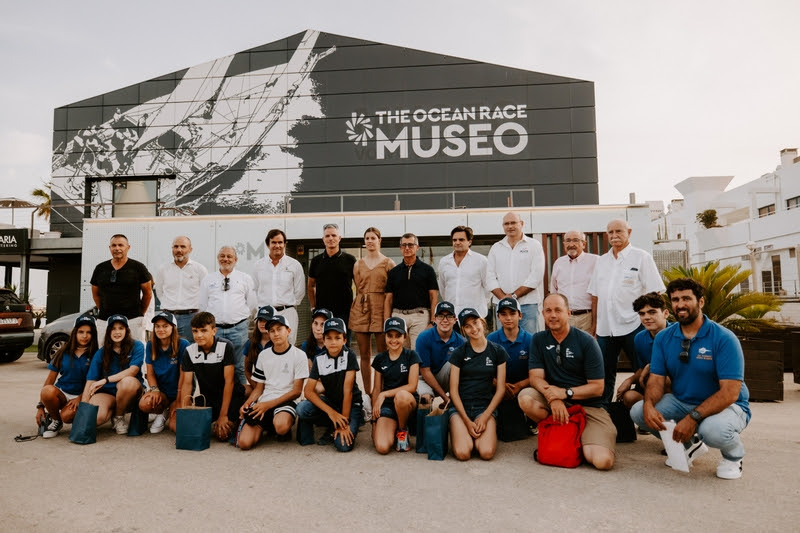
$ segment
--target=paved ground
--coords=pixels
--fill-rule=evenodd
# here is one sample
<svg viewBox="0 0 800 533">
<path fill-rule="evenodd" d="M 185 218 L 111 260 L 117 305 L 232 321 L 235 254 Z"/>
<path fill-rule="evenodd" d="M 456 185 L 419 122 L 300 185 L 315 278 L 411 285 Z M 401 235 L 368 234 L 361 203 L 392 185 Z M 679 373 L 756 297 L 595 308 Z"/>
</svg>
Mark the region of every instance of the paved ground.
<svg viewBox="0 0 800 533">
<path fill-rule="evenodd" d="M 719 452 L 713 451 L 698 461 L 691 474 L 681 474 L 664 466 L 659 441 L 647 435 L 635 443 L 618 445 L 616 466 L 609 472 L 598 472 L 587 466 L 571 470 L 540 466 L 530 457 L 537 439 L 500 445 L 497 456 L 488 463 L 476 458 L 463 464 L 450 457 L 442 462 L 430 462 L 423 455 L 393 453 L 383 458 L 375 453 L 365 426 L 352 453 L 340 454 L 333 449 L 267 441 L 248 453 L 217 442 L 204 452 L 176 451 L 171 433 L 138 437 L 116 436 L 107 425 L 99 431 L 97 444 L 86 446 L 71 445 L 65 432 L 54 439 L 15 443 L 14 435 L 34 433 L 34 408 L 46 367 L 30 352 L 17 362 L 0 367 L 0 455 L 0 531 L 256 531 L 543 531 L 757 531 L 799 531 L 800 525 L 800 389 L 787 373 L 785 402 L 753 404 L 753 420 L 743 436 L 748 450 L 742 480 L 720 481 L 714 474 Z"/>
</svg>

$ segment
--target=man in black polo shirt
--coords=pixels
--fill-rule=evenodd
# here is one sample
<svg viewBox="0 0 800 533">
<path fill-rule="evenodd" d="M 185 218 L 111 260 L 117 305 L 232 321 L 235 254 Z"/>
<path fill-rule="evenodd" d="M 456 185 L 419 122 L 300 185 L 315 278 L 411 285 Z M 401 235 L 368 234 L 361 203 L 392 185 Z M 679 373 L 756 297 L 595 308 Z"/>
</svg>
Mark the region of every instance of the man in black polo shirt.
<svg viewBox="0 0 800 533">
<path fill-rule="evenodd" d="M 323 226 L 323 240 L 325 247 L 325 252 L 314 257 L 311 261 L 308 274 L 308 293 L 309 303 L 313 313 L 314 309 L 324 308 L 330 310 L 334 317 L 340 318 L 347 324 L 353 299 L 352 287 L 353 277 L 353 270 L 356 260 L 354 256 L 340 250 L 339 244 L 341 240 L 338 225 L 330 223 Z"/>
<path fill-rule="evenodd" d="M 386 294 L 384 305 L 384 316 L 399 316 L 405 319 L 408 328 L 407 347 L 415 350 L 417 338 L 422 331 L 433 325 L 432 318 L 435 314 L 435 310 L 438 299 L 438 284 L 435 270 L 417 257 L 417 251 L 419 246 L 417 236 L 411 233 L 406 233 L 401 237 L 400 244 L 403 260 L 400 264 L 389 271 L 385 290 Z"/>
<path fill-rule="evenodd" d="M 99 310 L 97 325 L 99 343 L 103 344 L 106 328 L 106 321 L 111 315 L 118 314 L 125 316 L 128 320 L 132 336 L 135 340 L 144 341 L 145 324 L 142 317 L 147 310 L 152 297 L 152 278 L 145 265 L 128 257 L 130 246 L 126 235 L 116 234 L 111 237 L 109 248 L 113 259 L 96 264 L 90 281 L 92 288 L 92 297 Z"/>
</svg>

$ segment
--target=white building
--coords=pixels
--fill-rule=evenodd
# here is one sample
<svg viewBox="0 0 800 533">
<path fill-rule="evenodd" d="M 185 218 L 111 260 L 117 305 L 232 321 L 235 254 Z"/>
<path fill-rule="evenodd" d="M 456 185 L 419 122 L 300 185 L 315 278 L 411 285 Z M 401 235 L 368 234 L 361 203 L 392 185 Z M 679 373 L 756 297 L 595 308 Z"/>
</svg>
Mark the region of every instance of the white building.
<svg viewBox="0 0 800 533">
<path fill-rule="evenodd" d="M 797 252 L 800 247 L 800 195 L 800 160 L 797 149 L 783 149 L 780 154 L 781 163 L 775 170 L 739 187 L 725 190 L 734 176 L 716 176 L 690 177 L 674 186 L 683 196 L 683 200 L 673 200 L 666 214 L 653 220 L 654 254 L 661 250 L 686 248 L 689 266 L 699 266 L 716 260 L 723 264 L 741 264 L 757 274 L 742 286 L 742 290 L 760 290 L 786 296 L 797 296 L 800 292 L 800 267 L 797 260 Z M 716 227 L 707 228 L 697 221 L 697 215 L 707 210 L 715 210 L 717 215 Z"/>
</svg>

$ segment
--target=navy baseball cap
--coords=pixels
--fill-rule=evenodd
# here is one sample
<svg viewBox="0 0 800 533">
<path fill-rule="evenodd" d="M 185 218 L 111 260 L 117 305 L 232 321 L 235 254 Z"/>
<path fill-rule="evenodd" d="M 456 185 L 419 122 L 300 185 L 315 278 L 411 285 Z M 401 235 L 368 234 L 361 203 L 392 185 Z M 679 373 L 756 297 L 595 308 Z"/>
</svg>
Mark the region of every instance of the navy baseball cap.
<svg viewBox="0 0 800 533">
<path fill-rule="evenodd" d="M 107 320 L 107 327 L 111 327 L 113 324 L 118 322 L 123 324 L 125 327 L 129 327 L 128 320 L 126 316 L 119 314 L 115 314 L 110 316 Z"/>
<path fill-rule="evenodd" d="M 465 308 L 458 314 L 458 320 L 459 324 L 463 327 L 465 319 L 469 317 L 474 317 L 481 318 L 481 316 L 475 309 L 471 308 Z"/>
<path fill-rule="evenodd" d="M 262 319 L 268 322 L 275 316 L 275 309 L 271 306 L 266 306 L 259 308 L 259 309 L 255 320 Z"/>
<path fill-rule="evenodd" d="M 452 303 L 445 301 L 441 301 L 443 302 L 438 303 L 435 309 L 435 315 L 439 315 L 445 313 L 449 313 L 455 316 L 455 308 Z"/>
<path fill-rule="evenodd" d="M 503 309 L 511 309 L 521 313 L 521 307 L 518 301 L 514 298 L 507 298 L 500 300 L 497 306 L 497 311 L 498 315 Z"/>
<path fill-rule="evenodd" d="M 88 325 L 92 327 L 96 327 L 96 323 L 95 318 L 90 315 L 80 315 L 75 322 L 74 327 L 77 328 L 83 325 Z"/>
<path fill-rule="evenodd" d="M 323 308 L 317 308 L 319 309 L 315 309 L 312 315 L 312 320 L 318 316 L 322 316 L 326 321 L 332 318 L 333 318 L 333 316 L 332 312 L 327 309 Z"/>
<path fill-rule="evenodd" d="M 395 331 L 404 334 L 407 332 L 406 323 L 404 319 L 400 317 L 391 317 L 384 321 L 384 332 L 387 333 L 390 331 Z"/>
<path fill-rule="evenodd" d="M 177 326 L 177 320 L 173 313 L 166 310 L 162 310 L 155 314 L 151 321 L 155 325 L 156 321 L 161 319 L 166 321 L 174 326 Z"/>
<path fill-rule="evenodd" d="M 343 320 L 339 318 L 334 317 L 329 319 L 325 321 L 324 325 L 323 334 L 330 331 L 334 331 L 339 332 L 345 335 L 347 334 L 347 329 L 345 324 Z"/>
<path fill-rule="evenodd" d="M 289 327 L 288 325 L 285 317 L 281 315 L 275 315 L 268 319 L 267 321 L 267 325 L 266 323 L 267 328 L 270 328 L 272 324 L 279 323 L 287 327 Z"/>
</svg>

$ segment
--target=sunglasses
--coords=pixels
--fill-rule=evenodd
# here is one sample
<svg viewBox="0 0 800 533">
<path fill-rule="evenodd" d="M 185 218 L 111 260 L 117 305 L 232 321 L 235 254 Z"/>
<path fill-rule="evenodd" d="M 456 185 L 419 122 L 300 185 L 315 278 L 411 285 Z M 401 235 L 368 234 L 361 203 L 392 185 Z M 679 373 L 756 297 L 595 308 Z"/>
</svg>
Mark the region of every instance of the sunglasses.
<svg viewBox="0 0 800 533">
<path fill-rule="evenodd" d="M 689 339 L 683 339 L 681 342 L 681 346 L 682 350 L 679 355 L 680 362 L 685 363 L 689 363 L 689 351 L 691 340 Z"/>
<path fill-rule="evenodd" d="M 110 282 L 112 283 L 116 283 L 117 279 L 117 272 L 119 272 L 115 269 L 114 271 L 113 269 L 110 278 Z"/>
<path fill-rule="evenodd" d="M 559 367 L 562 366 L 561 349 L 560 344 L 559 344 L 557 345 L 556 346 L 556 362 Z"/>
<path fill-rule="evenodd" d="M 223 291 L 229 291 L 230 289 L 230 278 L 226 277 L 225 277 L 223 281 Z"/>
</svg>

